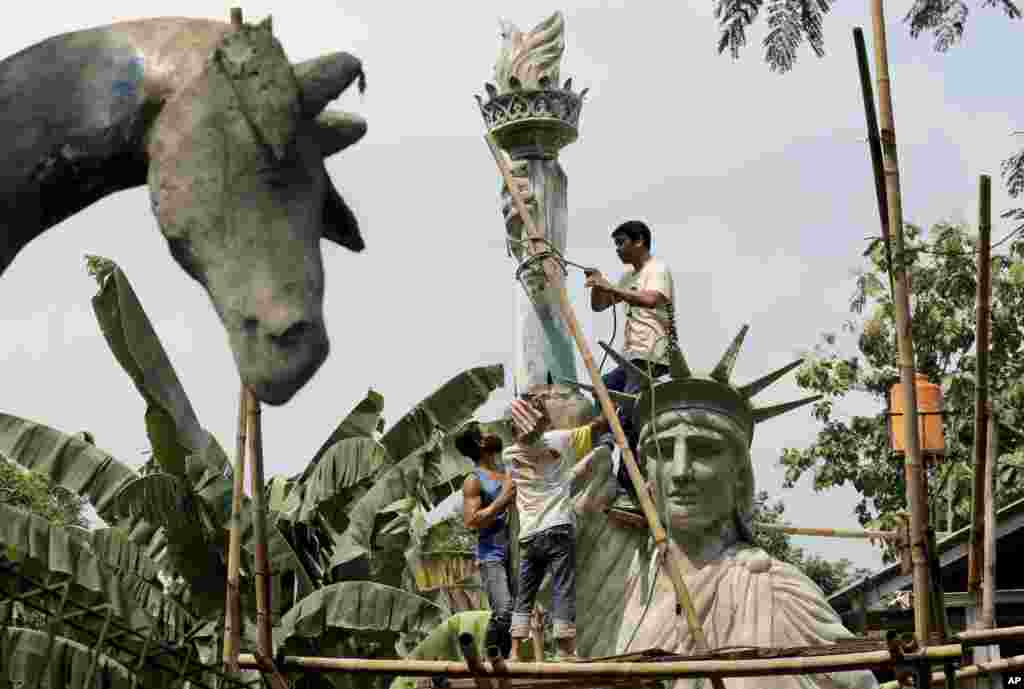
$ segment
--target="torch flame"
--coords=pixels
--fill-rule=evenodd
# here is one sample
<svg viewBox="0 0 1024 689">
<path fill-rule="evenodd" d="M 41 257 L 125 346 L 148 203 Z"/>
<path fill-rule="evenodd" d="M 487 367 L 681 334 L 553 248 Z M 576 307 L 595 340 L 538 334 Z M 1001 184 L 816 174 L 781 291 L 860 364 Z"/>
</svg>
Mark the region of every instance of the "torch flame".
<svg viewBox="0 0 1024 689">
<path fill-rule="evenodd" d="M 560 61 L 565 48 L 564 35 L 564 16 L 559 10 L 528 33 L 523 33 L 513 24 L 504 20 L 500 21 L 501 33 L 503 41 L 501 50 L 495 66 L 495 77 L 498 93 L 503 94 L 512 90 L 511 80 L 514 76 L 522 89 L 541 89 L 539 81 L 543 77 L 548 77 L 553 87 L 557 88 L 560 75 Z"/>
</svg>

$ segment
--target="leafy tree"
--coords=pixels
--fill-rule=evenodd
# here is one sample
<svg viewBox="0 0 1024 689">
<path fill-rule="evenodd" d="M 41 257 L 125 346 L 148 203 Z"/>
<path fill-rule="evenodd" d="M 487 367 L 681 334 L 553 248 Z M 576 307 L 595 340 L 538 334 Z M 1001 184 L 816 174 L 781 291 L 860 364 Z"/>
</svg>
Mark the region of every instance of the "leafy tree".
<svg viewBox="0 0 1024 689">
<path fill-rule="evenodd" d="M 856 338 L 857 352 L 850 356 L 837 335 L 828 333 L 797 374 L 798 385 L 826 396 L 812 408 L 821 427 L 815 441 L 805 449 L 785 448 L 780 461 L 786 468 L 785 486 L 792 487 L 804 474 L 811 473 L 816 491 L 850 484 L 862 495 L 854 510 L 862 526 L 895 529 L 899 512 L 906 510 L 904 462 L 890 452 L 886 408 L 886 393 L 897 378 L 893 302 L 888 281 L 884 246 L 876 239 L 865 254 L 867 265 L 859 275 L 851 303 L 851 316 L 842 331 Z M 915 225 L 906 227 L 906 263 L 912 288 L 912 329 L 916 369 L 941 386 L 944 397 L 945 458 L 928 464 L 927 474 L 933 523 L 964 527 L 970 520 L 976 358 L 975 353 L 977 237 L 965 226 L 939 222 L 926 234 Z M 1024 496 L 1024 433 L 1024 359 L 1019 355 L 1024 342 L 1024 242 L 1012 234 L 992 258 L 991 338 L 988 376 L 990 396 L 1000 428 L 998 454 L 996 504 L 997 508 Z M 866 416 L 841 414 L 839 405 L 856 394 L 866 396 L 879 412 Z"/>
<path fill-rule="evenodd" d="M 795 64 L 799 48 L 805 41 L 819 58 L 825 55 L 823 24 L 824 15 L 830 11 L 834 0 L 770 0 L 766 8 L 768 32 L 763 41 L 766 62 L 772 71 L 787 73 Z M 959 41 L 965 31 L 969 8 L 963 0 L 915 0 L 904 17 L 912 37 L 916 38 L 923 32 L 932 31 L 935 51 L 945 52 Z M 734 59 L 747 42 L 746 31 L 758 18 L 765 0 L 715 0 L 715 18 L 719 20 L 718 53 L 728 50 Z M 1009 19 L 1021 18 L 1021 11 L 1014 0 L 982 0 L 981 7 L 1001 9 Z"/>
<path fill-rule="evenodd" d="M 43 475 L 36 472 L 27 471 L 0 456 L 0 504 L 5 504 L 34 513 L 59 526 L 73 526 L 85 528 L 89 525 L 85 512 L 87 501 L 83 498 L 61 486 L 51 482 Z"/>
<path fill-rule="evenodd" d="M 775 530 L 761 529 L 754 534 L 756 544 L 777 559 L 790 563 L 799 568 L 821 588 L 827 597 L 844 586 L 868 574 L 871 570 L 863 568 L 855 568 L 850 560 L 845 558 L 835 562 L 827 560 L 815 554 L 807 554 L 802 548 L 792 545 L 790 537 L 786 534 Z M 759 523 L 774 524 L 785 524 L 782 518 L 785 508 L 781 499 L 769 504 L 768 492 L 762 491 L 755 496 L 754 521 Z"/>
</svg>

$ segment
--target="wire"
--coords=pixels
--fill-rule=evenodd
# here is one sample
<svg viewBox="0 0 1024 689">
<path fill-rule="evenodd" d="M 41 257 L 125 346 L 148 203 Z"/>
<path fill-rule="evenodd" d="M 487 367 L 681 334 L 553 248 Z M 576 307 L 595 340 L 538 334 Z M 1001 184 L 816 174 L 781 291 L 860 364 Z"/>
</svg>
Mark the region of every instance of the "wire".
<svg viewBox="0 0 1024 689">
<path fill-rule="evenodd" d="M 550 258 L 558 263 L 564 276 L 568 274 L 566 266 L 571 266 L 585 272 L 596 272 L 595 268 L 578 264 L 568 260 L 547 238 L 540 238 L 514 239 L 506 236 L 506 247 L 508 255 L 514 258 L 511 247 L 512 244 L 523 245 L 532 242 L 540 242 L 547 246 L 547 250 L 533 255 L 520 262 L 515 274 L 515 280 L 522 282 L 522 274 L 534 264 Z M 616 304 L 612 303 L 612 331 L 608 343 L 609 347 L 614 343 L 617 332 L 617 315 Z M 608 357 L 608 353 L 606 349 L 597 372 L 602 372 Z"/>
</svg>

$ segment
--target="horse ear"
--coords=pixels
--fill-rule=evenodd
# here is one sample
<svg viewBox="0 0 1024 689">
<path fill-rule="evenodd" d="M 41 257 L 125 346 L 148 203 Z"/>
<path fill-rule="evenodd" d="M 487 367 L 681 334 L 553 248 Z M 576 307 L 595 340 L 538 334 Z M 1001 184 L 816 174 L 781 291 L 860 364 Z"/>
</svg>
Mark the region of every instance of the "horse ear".
<svg viewBox="0 0 1024 689">
<path fill-rule="evenodd" d="M 320 149 L 322 157 L 326 158 L 345 149 L 359 141 L 365 134 L 367 130 L 367 123 L 365 119 L 355 114 L 333 111 L 321 113 L 314 121 L 314 136 Z"/>
<path fill-rule="evenodd" d="M 361 93 L 365 91 L 365 77 L 361 61 L 352 55 L 344 52 L 337 52 L 293 65 L 293 71 L 301 89 L 303 101 L 303 114 L 311 118 L 321 113 L 328 103 L 336 98 L 358 79 L 358 85 Z"/>
<path fill-rule="evenodd" d="M 285 158 L 289 148 L 293 145 L 297 127 L 302 115 L 300 88 L 282 47 L 268 31 L 236 31 L 226 35 L 212 57 L 216 66 L 231 83 L 230 88 L 237 100 L 244 117 L 248 120 L 261 144 L 267 146 L 278 161 Z"/>
<path fill-rule="evenodd" d="M 354 252 L 360 252 L 364 250 L 365 244 L 361 235 L 357 219 L 340 194 L 328 174 L 323 215 L 323 230 L 322 237 Z"/>
</svg>

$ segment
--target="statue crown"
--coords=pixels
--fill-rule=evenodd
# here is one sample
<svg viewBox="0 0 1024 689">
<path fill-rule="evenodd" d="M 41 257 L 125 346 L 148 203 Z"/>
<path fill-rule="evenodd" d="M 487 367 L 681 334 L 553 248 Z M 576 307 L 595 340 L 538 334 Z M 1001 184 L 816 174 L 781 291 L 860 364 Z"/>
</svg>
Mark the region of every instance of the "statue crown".
<svg viewBox="0 0 1024 689">
<path fill-rule="evenodd" d="M 750 326 L 744 325 L 708 376 L 694 376 L 676 342 L 671 342 L 668 348 L 669 360 L 669 375 L 655 379 L 603 342 L 598 342 L 619 364 L 641 378 L 644 384 L 633 408 L 635 428 L 642 428 L 656 415 L 670 409 L 697 409 L 724 415 L 733 420 L 746 433 L 748 446 L 752 443 L 754 428 L 757 424 L 808 404 L 822 398 L 820 394 L 785 403 L 756 407 L 750 402 L 753 397 L 803 362 L 801 358 L 741 386 L 734 386 L 731 381 L 731 374 Z"/>
</svg>

